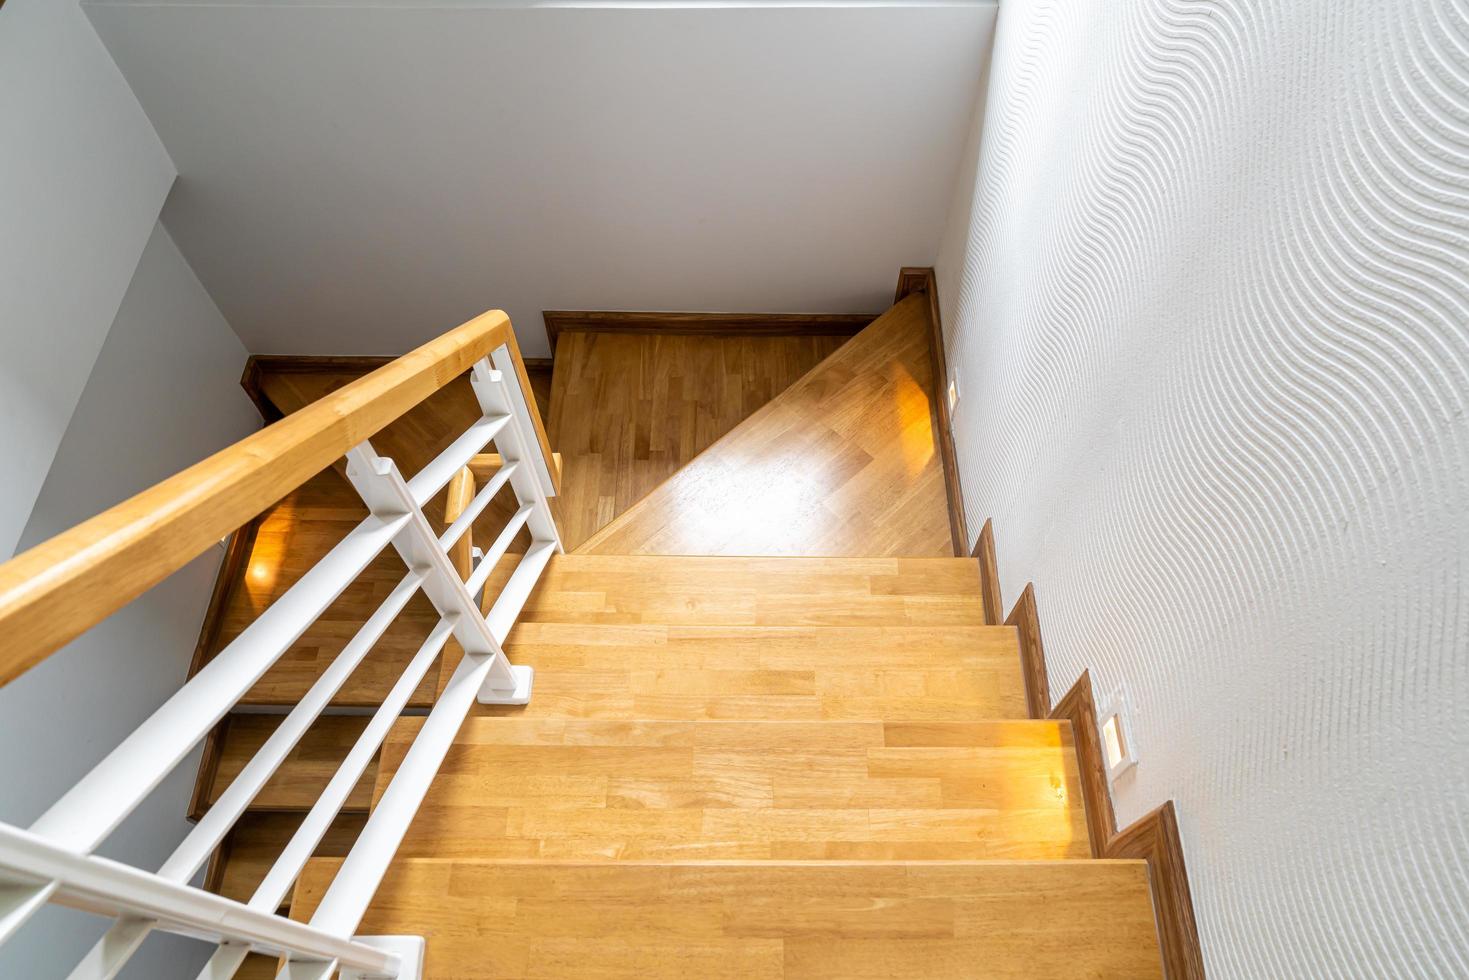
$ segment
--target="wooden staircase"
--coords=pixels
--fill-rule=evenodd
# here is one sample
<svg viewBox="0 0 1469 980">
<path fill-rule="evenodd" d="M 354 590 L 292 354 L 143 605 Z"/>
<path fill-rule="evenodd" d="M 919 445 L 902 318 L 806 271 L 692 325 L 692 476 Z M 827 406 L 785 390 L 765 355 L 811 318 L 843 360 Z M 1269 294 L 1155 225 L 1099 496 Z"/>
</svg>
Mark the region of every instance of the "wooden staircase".
<svg viewBox="0 0 1469 980">
<path fill-rule="evenodd" d="M 537 666 L 538 695 L 526 708 L 480 708 L 462 727 L 361 932 L 427 935 L 429 977 L 1141 977 L 1161 975 L 1145 864 L 1092 860 L 1070 723 L 1027 718 L 1016 630 L 983 624 L 975 563 L 966 559 L 757 559 L 558 557 L 510 646 L 511 660 Z M 333 858 L 317 858 L 298 884 L 292 916 L 307 917 L 334 871 Z M 385 788 L 422 720 L 404 717 L 384 747 L 375 792 Z"/>
<path fill-rule="evenodd" d="M 1094 860 L 1070 722 L 1031 718 L 1016 628 L 988 620 L 975 562 L 950 553 L 942 467 L 934 451 L 927 303 L 909 296 L 591 537 L 579 552 L 553 557 L 505 646 L 511 662 L 536 668 L 531 704 L 472 708 L 358 933 L 427 936 L 427 977 L 1159 977 L 1162 972 L 1145 863 Z M 209 886 L 232 897 L 248 896 L 366 722 L 349 712 L 378 702 L 438 618 L 420 596 L 332 701 L 332 713 L 319 719 L 214 857 Z M 250 532 L 269 575 L 252 584 L 252 558 L 220 597 L 219 635 L 201 641 L 201 662 L 323 554 L 365 511 L 339 472 L 327 469 L 266 514 Z M 260 681 L 243 704 L 266 713 L 295 703 L 403 570 L 385 554 Z M 308 919 L 424 722 L 403 715 L 296 885 L 289 914 Z M 201 769 L 193 812 L 203 813 L 279 722 L 273 714 L 233 713 L 214 734 Z M 437 453 L 446 399 L 431 399 L 373 439 L 412 462 Z M 288 414 L 352 375 L 335 382 L 283 373 L 259 381 Z M 793 490 L 789 525 L 735 538 L 776 484 Z M 420 715 L 443 690 L 460 657 L 452 642 L 407 705 Z M 253 954 L 239 976 L 274 975 L 275 961 Z M 756 480 L 740 473 L 740 460 L 761 457 L 775 469 Z M 497 595 L 509 567 L 493 573 L 485 595 Z M 513 499 L 486 512 L 502 523 Z"/>
</svg>

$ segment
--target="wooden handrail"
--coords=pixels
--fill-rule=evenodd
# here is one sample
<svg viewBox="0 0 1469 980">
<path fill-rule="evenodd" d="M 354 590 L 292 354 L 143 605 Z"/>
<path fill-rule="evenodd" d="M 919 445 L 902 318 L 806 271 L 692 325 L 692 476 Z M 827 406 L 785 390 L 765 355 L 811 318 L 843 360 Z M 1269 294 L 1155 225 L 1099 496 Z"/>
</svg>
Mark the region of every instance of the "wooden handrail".
<svg viewBox="0 0 1469 980">
<path fill-rule="evenodd" d="M 505 312 L 489 311 L 118 505 L 0 565 L 0 686 L 16 677 L 159 582 L 461 374 L 504 343 L 510 350 L 540 446 L 556 484 L 559 480 L 514 334 Z"/>
</svg>

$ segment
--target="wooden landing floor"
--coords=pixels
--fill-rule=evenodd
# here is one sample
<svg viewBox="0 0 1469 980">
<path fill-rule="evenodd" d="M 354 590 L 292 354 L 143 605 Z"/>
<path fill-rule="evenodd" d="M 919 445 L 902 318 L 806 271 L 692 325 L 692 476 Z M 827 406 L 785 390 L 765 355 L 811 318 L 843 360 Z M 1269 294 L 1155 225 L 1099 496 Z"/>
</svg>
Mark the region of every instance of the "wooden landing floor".
<svg viewBox="0 0 1469 980">
<path fill-rule="evenodd" d="M 933 429 L 930 331 L 926 296 L 915 294 L 903 300 L 579 547 L 578 551 L 592 554 L 876 556 L 952 556 L 944 472 Z M 570 411 L 568 402 L 558 404 L 558 412 Z"/>
<path fill-rule="evenodd" d="M 557 505 L 563 542 L 570 551 L 654 489 L 692 459 L 802 377 L 847 340 L 846 336 L 704 336 L 567 331 L 558 337 L 548 433 L 553 448 L 564 455 L 563 484 Z"/>
</svg>

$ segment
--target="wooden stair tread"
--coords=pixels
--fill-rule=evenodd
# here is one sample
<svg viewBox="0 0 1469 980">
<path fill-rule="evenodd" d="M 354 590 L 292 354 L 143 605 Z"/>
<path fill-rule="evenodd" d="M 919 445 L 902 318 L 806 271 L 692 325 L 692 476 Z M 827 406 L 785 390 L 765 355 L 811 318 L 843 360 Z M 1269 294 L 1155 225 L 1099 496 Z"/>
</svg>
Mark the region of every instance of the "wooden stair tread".
<svg viewBox="0 0 1469 980">
<path fill-rule="evenodd" d="M 1161 977 L 1161 968 L 1146 870 L 1142 861 L 573 863 L 398 858 L 357 932 L 378 935 L 406 934 L 427 936 L 426 978 L 467 978 L 757 978 L 1046 977 L 1050 980 Z M 309 917 L 336 869 L 336 861 L 313 860 L 300 879 L 292 917 Z"/>
<path fill-rule="evenodd" d="M 270 813 L 247 813 L 235 826 L 212 862 L 206 884 L 208 890 L 241 902 L 247 903 L 304 819 L 304 814 Z M 332 824 L 313 853 L 319 857 L 344 857 L 355 842 L 366 821 L 366 814 L 341 814 Z"/>
<path fill-rule="evenodd" d="M 541 720 L 471 718 L 460 731 L 398 854 L 425 857 L 614 859 L 866 859 L 1090 858 L 1091 853 L 1069 722 L 1027 720 L 955 723 Z M 404 718 L 385 744 L 375 794 L 380 796 L 422 726 L 422 718 Z"/>
<path fill-rule="evenodd" d="M 479 714 L 516 714 L 528 717 L 585 717 L 693 720 L 708 718 L 772 720 L 822 719 L 951 720 L 1028 717 L 1016 633 L 1011 627 L 792 627 L 602 625 L 518 623 L 505 646 L 511 662 L 536 668 L 535 692 L 528 707 L 476 706 Z"/>
<path fill-rule="evenodd" d="M 909 295 L 575 549 L 580 553 L 694 555 L 953 555 L 944 473 L 935 438 L 928 302 L 926 295 Z"/>
<path fill-rule="evenodd" d="M 344 479 L 329 469 L 306 483 L 263 517 L 241 576 L 228 595 L 222 612 L 218 650 L 233 640 L 368 514 L 364 505 Z M 300 699 L 407 571 L 394 550 L 387 547 L 286 651 L 239 702 L 247 706 L 293 706 Z M 422 593 L 413 598 L 331 700 L 334 706 L 377 707 L 439 619 Z M 410 698 L 410 707 L 428 707 L 434 701 L 436 677 L 432 670 Z"/>
<path fill-rule="evenodd" d="M 694 625 L 984 625 L 984 615 L 976 564 L 969 558 L 923 558 L 652 556 L 565 555 L 555 556 L 519 617 L 521 622 Z M 498 569 L 485 598 L 492 602 L 505 575 Z"/>
<path fill-rule="evenodd" d="M 367 716 L 324 715 L 316 720 L 249 806 L 251 811 L 305 811 L 314 804 L 370 720 Z M 219 741 L 218 764 L 202 797 L 206 806 L 214 803 L 280 724 L 283 716 L 241 713 L 229 716 Z M 369 765 L 348 798 L 343 812 L 367 812 L 378 765 L 375 759 Z"/>
</svg>

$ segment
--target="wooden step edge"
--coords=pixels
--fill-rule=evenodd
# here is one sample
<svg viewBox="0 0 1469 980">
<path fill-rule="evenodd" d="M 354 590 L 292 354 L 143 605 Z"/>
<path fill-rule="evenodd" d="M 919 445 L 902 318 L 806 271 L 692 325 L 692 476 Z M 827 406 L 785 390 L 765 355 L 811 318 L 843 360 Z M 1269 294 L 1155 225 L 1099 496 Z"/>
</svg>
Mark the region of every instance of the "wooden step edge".
<svg viewBox="0 0 1469 980">
<path fill-rule="evenodd" d="M 196 823 L 229 785 L 221 781 L 225 776 L 232 780 L 268 736 L 263 726 L 246 734 L 241 729 L 255 719 L 281 719 L 284 715 L 239 712 L 226 715 L 207 736 L 187 815 Z M 317 747 L 330 730 L 342 729 L 351 740 L 340 739 L 340 757 L 318 767 L 310 784 L 319 783 L 323 788 L 370 720 L 368 715 L 322 715 L 315 721 L 258 795 L 246 808 L 245 813 L 304 813 L 314 805 L 317 795 L 309 789 L 293 794 L 282 788 L 281 779 L 304 767 L 295 756 L 298 751 Z M 370 763 L 340 812 L 346 814 L 363 814 L 370 810 L 371 785 L 375 782 L 379 751 Z M 245 743 L 251 754 L 235 756 L 232 731 Z"/>
<path fill-rule="evenodd" d="M 620 861 L 594 861 L 582 859 L 521 858 L 400 857 L 395 862 L 418 862 L 442 865 L 465 864 L 521 867 L 584 868 L 597 870 L 639 868 L 808 868 L 819 869 L 846 868 L 878 869 L 899 866 L 935 867 L 1026 868 L 1045 867 L 1074 868 L 1081 866 L 1147 866 L 1146 859 L 1129 857 L 1071 859 L 1064 858 L 920 859 L 892 860 L 844 859 L 692 859 L 682 860 L 639 859 Z M 314 857 L 307 863 L 322 868 L 340 865 L 344 857 Z"/>
<path fill-rule="evenodd" d="M 485 955 L 472 930 L 489 910 L 505 904 L 506 948 L 534 957 L 543 937 L 554 931 L 563 963 L 578 949 L 588 960 L 575 959 L 583 976 L 629 976 L 627 952 L 644 946 L 660 959 L 638 963 L 644 977 L 690 975 L 685 959 L 669 960 L 665 951 L 702 941 L 717 944 L 723 955 L 758 956 L 772 939 L 788 957 L 794 946 L 805 961 L 786 976 L 975 976 L 977 968 L 1016 976 L 1152 978 L 1162 976 L 1144 863 L 1137 861 L 661 861 L 602 863 L 574 861 L 401 858 L 393 863 L 361 926 L 371 934 L 427 933 L 432 976 L 456 975 Z M 298 884 L 291 916 L 307 920 L 339 869 L 337 862 L 322 860 L 309 863 Z M 508 914 L 527 897 L 536 905 L 536 916 Z M 526 975 L 513 957 L 501 968 L 505 975 Z M 1001 957 L 982 969 L 969 957 L 975 954 Z M 762 975 L 782 976 L 780 954 Z M 887 953 L 876 964 L 863 962 L 877 950 Z M 446 887 L 455 900 L 444 905 Z M 746 959 L 743 976 L 754 973 Z M 727 966 L 720 976 L 738 975 Z"/>
</svg>

